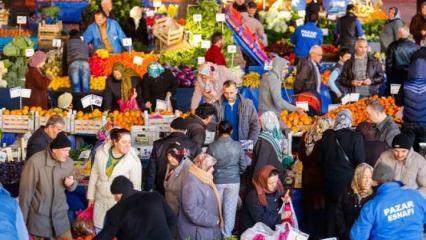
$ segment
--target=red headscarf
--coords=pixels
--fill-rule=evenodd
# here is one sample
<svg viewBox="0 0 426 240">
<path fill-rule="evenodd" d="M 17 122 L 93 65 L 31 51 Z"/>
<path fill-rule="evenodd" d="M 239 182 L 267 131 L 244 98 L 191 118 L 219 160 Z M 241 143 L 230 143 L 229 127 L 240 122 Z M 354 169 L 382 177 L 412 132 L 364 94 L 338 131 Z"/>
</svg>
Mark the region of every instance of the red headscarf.
<svg viewBox="0 0 426 240">
<path fill-rule="evenodd" d="M 274 167 L 270 165 L 266 165 L 258 170 L 254 176 L 252 181 L 255 187 L 258 196 L 259 202 L 262 206 L 267 206 L 267 201 L 266 194 L 274 193 L 274 192 L 278 191 L 281 195 L 284 194 L 284 189 L 282 184 L 280 180 L 278 180 L 276 189 L 272 192 L 268 190 L 268 187 L 267 182 L 270 175 L 272 171 L 276 171 L 278 170 Z"/>
</svg>

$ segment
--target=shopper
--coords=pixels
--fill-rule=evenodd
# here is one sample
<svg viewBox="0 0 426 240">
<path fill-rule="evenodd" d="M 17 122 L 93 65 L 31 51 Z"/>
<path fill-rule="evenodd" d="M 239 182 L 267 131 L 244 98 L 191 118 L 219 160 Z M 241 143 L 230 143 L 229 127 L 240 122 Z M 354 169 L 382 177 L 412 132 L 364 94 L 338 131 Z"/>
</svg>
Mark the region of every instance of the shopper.
<svg viewBox="0 0 426 240">
<path fill-rule="evenodd" d="M 135 72 L 130 68 L 126 68 L 121 62 L 115 62 L 112 69 L 112 73 L 106 80 L 106 86 L 104 92 L 103 107 L 105 111 L 109 111 L 120 110 L 119 100 L 122 100 L 122 102 L 128 102 L 131 98 L 135 91 L 137 93 L 136 101 L 139 108 L 144 108 L 141 83 L 141 79 L 136 72 Z"/>
<path fill-rule="evenodd" d="M 412 19 L 410 25 L 410 32 L 413 36 L 416 43 L 416 44 L 420 45 L 422 40 L 426 35 L 426 1 L 421 4 L 420 10 Z"/>
<path fill-rule="evenodd" d="M 222 96 L 223 90 L 223 83 L 228 80 L 231 80 L 237 83 L 237 84 L 241 82 L 241 80 L 232 74 L 231 71 L 224 66 L 222 66 L 207 62 L 208 63 L 203 64 L 198 67 L 198 71 L 197 80 L 195 83 L 194 90 L 191 101 L 191 111 L 193 112 L 197 108 L 201 101 L 204 103 L 210 103 L 212 104 L 216 101 Z"/>
<path fill-rule="evenodd" d="M 219 122 L 224 120 L 228 121 L 231 125 L 233 130 L 231 136 L 233 140 L 237 141 L 246 140 L 250 140 L 254 143 L 256 142 L 260 131 L 260 127 L 259 123 L 256 109 L 253 104 L 253 102 L 249 99 L 244 98 L 241 94 L 238 94 L 238 89 L 235 82 L 228 80 L 223 85 L 223 94 L 219 100 L 214 103 L 217 113 L 216 120 Z"/>
<path fill-rule="evenodd" d="M 319 65 L 321 61 L 323 53 L 322 48 L 318 45 L 313 45 L 309 51 L 309 57 L 300 61 L 297 66 L 297 71 L 296 78 L 294 84 L 294 92 L 295 94 L 308 92 L 316 94 L 319 94 L 321 89 L 321 74 L 319 69 Z"/>
<path fill-rule="evenodd" d="M 234 0 L 234 2 L 232 6 L 234 8 L 239 12 L 241 13 L 243 12 L 247 12 L 248 10 L 246 3 L 246 1 L 244 0 Z"/>
<path fill-rule="evenodd" d="M 181 197 L 181 206 L 178 218 L 178 225 L 179 239 L 192 239 L 196 240 L 207 239 L 221 239 L 221 228 L 223 227 L 223 223 L 220 196 L 215 184 L 214 184 L 212 175 L 216 161 L 211 155 L 202 153 L 194 159 L 194 165 L 191 166 L 188 173 L 183 182 Z"/>
<path fill-rule="evenodd" d="M 397 124 L 393 121 L 392 117 L 391 117 L 386 114 L 384 105 L 378 100 L 373 100 L 367 104 L 366 112 L 367 118 L 370 122 L 375 123 L 378 130 L 378 134 L 379 140 L 387 143 L 389 147 L 392 146 L 392 142 L 393 138 L 401 132 Z"/>
<path fill-rule="evenodd" d="M 111 19 L 115 19 L 114 13 L 112 11 L 113 7 L 112 2 L 112 0 L 101 0 L 101 4 L 100 9 L 105 15 L 107 18 Z"/>
<path fill-rule="evenodd" d="M 369 165 L 365 163 L 362 163 L 355 168 L 354 176 L 350 185 L 344 194 L 341 195 L 338 202 L 336 213 L 336 217 L 337 231 L 339 239 L 345 240 L 349 240 L 349 236 L 351 228 L 355 221 L 358 217 L 362 207 L 367 201 L 371 199 L 373 192 L 372 184 L 372 180 L 373 168 Z"/>
<path fill-rule="evenodd" d="M 63 131 L 57 135 L 46 150 L 38 152 L 28 159 L 23 169 L 20 181 L 19 194 L 19 202 L 22 212 L 24 221 L 27 225 L 28 231 L 31 236 L 36 239 L 52 238 L 57 239 L 65 238 L 72 239 L 69 221 L 67 217 L 68 205 L 66 199 L 65 190 L 74 191 L 77 186 L 77 181 L 75 181 L 73 176 L 74 172 L 73 160 L 68 156 L 72 145 Z"/>
<path fill-rule="evenodd" d="M 348 110 L 339 111 L 335 121 L 334 128 L 324 132 L 319 151 L 320 151 L 318 160 L 322 166 L 324 171 L 325 186 L 324 190 L 325 196 L 326 218 L 326 237 L 332 237 L 336 236 L 336 209 L 339 197 L 339 196 L 345 192 L 346 188 L 352 180 L 356 166 L 361 163 L 365 162 L 365 151 L 362 136 L 351 129 L 352 123 L 352 113 Z"/>
<path fill-rule="evenodd" d="M 321 8 L 320 4 L 317 3 L 316 0 L 305 0 L 306 5 L 305 10 L 305 23 L 309 22 L 311 18 L 312 15 L 319 15 Z"/>
<path fill-rule="evenodd" d="M 110 188 L 111 192 L 115 197 L 118 202 L 107 213 L 105 219 L 105 225 L 102 231 L 93 239 L 100 240 L 108 240 L 116 238 L 117 240 L 136 239 L 162 239 L 167 240 L 172 239 L 172 232 L 176 225 L 176 218 L 168 205 L 162 196 L 155 192 L 143 192 L 135 191 L 132 182 L 127 178 L 123 176 L 117 176 L 113 181 Z"/>
<path fill-rule="evenodd" d="M 57 115 L 53 115 L 47 121 L 45 126 L 42 126 L 33 133 L 27 142 L 26 159 L 27 160 L 33 155 L 38 152 L 45 150 L 49 145 L 52 141 L 52 140 L 56 138 L 58 134 L 64 130 L 65 126 L 65 122 L 61 116 Z"/>
<path fill-rule="evenodd" d="M 403 183 L 405 187 L 410 188 L 417 190 L 426 198 L 426 161 L 424 157 L 416 152 L 412 148 L 412 144 L 411 139 L 407 136 L 403 134 L 398 134 L 393 140 L 392 145 L 392 149 L 382 153 L 376 164 L 382 163 L 387 165 L 391 167 L 395 170 L 395 180 Z"/>
<path fill-rule="evenodd" d="M 290 41 L 295 47 L 294 51 L 299 61 L 304 58 L 308 57 L 312 46 L 316 45 L 321 46 L 323 42 L 323 35 L 322 30 L 315 24 L 318 22 L 319 16 L 318 14 L 312 14 L 309 18 L 307 23 L 296 28 L 295 32 L 291 36 Z"/>
<path fill-rule="evenodd" d="M 195 114 L 191 114 L 187 119 L 187 130 L 186 134 L 196 143 L 198 148 L 202 148 L 205 142 L 206 138 L 206 131 L 209 125 L 214 122 L 214 117 L 217 113 L 215 108 L 212 104 L 204 103 L 199 106 L 195 111 Z"/>
<path fill-rule="evenodd" d="M 400 184 L 394 181 L 395 172 L 392 168 L 382 163 L 375 166 L 373 174 L 373 180 L 379 184 L 375 196 L 363 206 L 359 216 L 352 228 L 350 234 L 350 239 L 364 240 L 369 239 L 391 240 L 404 239 L 423 239 L 426 210 L 426 200 L 416 191 L 409 189 L 402 188 Z"/>
<path fill-rule="evenodd" d="M 51 76 L 47 76 L 42 73 L 41 69 L 46 63 L 47 56 L 44 52 L 40 51 L 36 51 L 33 56 L 29 59 L 28 64 L 29 67 L 25 75 L 25 88 L 29 89 L 31 90 L 31 94 L 30 98 L 24 98 L 24 105 L 30 107 L 34 106 L 35 107 L 40 107 L 43 109 L 48 109 L 48 87 L 51 82 Z"/>
<path fill-rule="evenodd" d="M 362 135 L 364 140 L 365 156 L 365 162 L 371 166 L 375 166 L 375 165 L 381 154 L 389 149 L 389 147 L 386 142 L 380 141 L 378 136 L 379 134 L 378 130 L 372 123 L 366 122 L 361 122 L 356 128 L 356 132 L 357 132 Z"/>
<path fill-rule="evenodd" d="M 218 134 L 219 136 L 216 141 L 210 144 L 207 151 L 210 154 L 217 160 L 213 174 L 214 180 L 220 195 L 222 206 L 224 225 L 222 233 L 225 238 L 231 237 L 234 226 L 240 187 L 240 174 L 244 173 L 247 166 L 247 161 L 245 153 L 239 142 L 233 140 L 231 136 L 233 129 L 232 125 L 226 121 L 221 121 L 218 126 Z"/>
<path fill-rule="evenodd" d="M 0 182 L 0 209 L 3 209 L 0 212 L 0 219 L 2 219 L 2 223 L 0 226 L 0 239 L 12 239 L 25 240 L 29 240 L 28 230 L 24 221 L 21 210 L 18 203 L 15 198 L 11 197 L 10 193 L 4 188 Z"/>
<path fill-rule="evenodd" d="M 123 50 L 123 46 L 122 40 L 127 37 L 122 30 L 118 22 L 112 19 L 108 18 L 102 10 L 99 10 L 94 13 L 95 22 L 89 25 L 83 35 L 84 41 L 86 44 L 90 44 L 95 50 L 100 49 L 105 49 L 111 53 L 121 53 Z"/>
<path fill-rule="evenodd" d="M 390 7 L 389 10 L 389 15 L 388 13 L 389 18 L 383 26 L 380 36 L 381 50 L 381 51 L 386 53 L 387 51 L 388 46 L 399 38 L 398 35 L 398 30 L 402 27 L 404 26 L 404 22 L 402 21 L 400 16 L 399 9 L 396 7 Z"/>
<path fill-rule="evenodd" d="M 262 23 L 256 18 L 257 12 L 257 6 L 255 2 L 250 1 L 247 5 L 248 9 L 248 12 L 242 12 L 241 15 L 242 16 L 244 25 L 247 26 L 254 35 L 258 41 L 263 43 L 265 47 L 266 45 L 267 47 L 267 37 L 265 34 L 264 27 Z"/>
<path fill-rule="evenodd" d="M 138 6 L 134 6 L 130 11 L 129 16 L 127 20 L 123 25 L 123 29 L 126 35 L 131 38 L 136 51 L 143 51 L 141 50 L 147 51 L 149 46 L 149 37 L 147 24 L 143 15 L 143 9 Z"/>
<path fill-rule="evenodd" d="M 219 32 L 215 32 L 211 37 L 211 46 L 206 52 L 205 57 L 205 61 L 213 63 L 217 65 L 221 65 L 226 67 L 226 61 L 224 56 L 221 50 L 224 44 L 224 38 L 223 34 Z"/>
<path fill-rule="evenodd" d="M 95 227 L 98 233 L 103 227 L 105 214 L 115 203 L 114 199 L 109 190 L 111 184 L 116 176 L 123 175 L 129 178 L 133 184 L 136 190 L 140 190 L 142 177 L 141 163 L 137 153 L 131 146 L 131 141 L 130 132 L 125 129 L 117 128 L 111 130 L 110 135 L 111 140 L 99 147 L 95 155 L 95 160 L 93 164 L 88 187 L 87 198 L 89 202 L 89 206 L 94 206 L 94 215 L 93 219 Z"/>
<path fill-rule="evenodd" d="M 346 15 L 338 19 L 334 33 L 337 38 L 337 43 L 340 48 L 344 47 L 349 49 L 353 54 L 356 39 L 360 38 L 364 36 L 364 32 L 361 24 L 355 14 L 355 5 L 349 4 L 346 9 Z"/>
<path fill-rule="evenodd" d="M 148 67 L 147 72 L 143 77 L 142 82 L 142 88 L 143 96 L 145 103 L 145 108 L 151 110 L 152 112 L 156 110 L 157 105 L 156 104 L 157 100 L 161 100 L 165 101 L 167 99 L 171 100 L 174 96 L 179 85 L 177 80 L 171 71 L 164 69 L 162 65 L 156 62 L 152 62 Z"/>
<path fill-rule="evenodd" d="M 346 62 L 351 59 L 352 56 L 349 49 L 347 48 L 340 48 L 339 51 L 339 60 L 334 66 L 331 71 L 329 79 L 329 84 L 331 92 L 330 92 L 332 99 L 333 103 L 341 103 L 340 99 L 350 91 L 346 88 L 347 87 L 342 86 L 338 80 L 343 70 L 343 67 Z"/>
<path fill-rule="evenodd" d="M 58 97 L 58 102 L 57 107 L 62 110 L 65 111 L 72 112 L 73 108 L 73 97 L 71 93 L 65 92 Z"/>
<path fill-rule="evenodd" d="M 342 73 L 339 80 L 340 84 L 350 89 L 351 92 L 355 93 L 359 93 L 361 98 L 370 96 L 378 94 L 379 89 L 384 80 L 384 76 L 383 69 L 381 62 L 368 53 L 368 42 L 364 39 L 357 39 L 355 45 L 355 53 L 353 57 L 345 63 Z"/>
</svg>

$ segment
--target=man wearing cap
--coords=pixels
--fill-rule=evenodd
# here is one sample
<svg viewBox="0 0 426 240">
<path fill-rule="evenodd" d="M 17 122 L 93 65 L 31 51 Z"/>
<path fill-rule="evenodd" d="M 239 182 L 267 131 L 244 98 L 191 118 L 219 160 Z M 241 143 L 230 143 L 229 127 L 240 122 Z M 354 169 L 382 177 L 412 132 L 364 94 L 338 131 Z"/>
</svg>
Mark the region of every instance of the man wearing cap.
<svg viewBox="0 0 426 240">
<path fill-rule="evenodd" d="M 395 173 L 392 167 L 383 163 L 378 163 L 375 168 L 372 177 L 379 185 L 375 197 L 366 203 L 363 207 L 358 218 L 352 227 L 350 235 L 350 239 L 359 240 L 376 239 L 374 240 L 423 239 L 423 226 L 426 222 L 426 200 L 416 190 L 402 188 L 400 183 L 393 181 L 395 178 Z"/>
<path fill-rule="evenodd" d="M 382 153 L 376 164 L 376 166 L 381 163 L 386 164 L 393 168 L 395 172 L 395 180 L 401 182 L 405 187 L 417 190 L 426 198 L 426 162 L 425 158 L 416 152 L 412 148 L 412 141 L 408 136 L 403 134 L 398 134 L 393 140 L 392 145 L 392 149 Z"/>
<path fill-rule="evenodd" d="M 63 238 L 72 239 L 70 228 L 70 224 L 67 216 L 68 206 L 64 190 L 73 191 L 77 188 L 77 181 L 74 180 L 73 173 L 73 161 L 69 156 L 69 152 L 71 148 L 71 144 L 64 132 L 60 132 L 54 140 L 50 144 L 48 148 L 35 154 L 29 158 L 25 165 L 21 176 L 19 194 L 19 202 L 23 215 L 24 221 L 27 225 L 28 231 L 35 239 L 54 238 Z"/>
<path fill-rule="evenodd" d="M 181 145 L 184 148 L 189 150 L 188 158 L 192 160 L 193 158 L 201 152 L 201 150 L 197 143 L 190 138 L 186 134 L 187 130 L 187 121 L 182 118 L 177 118 L 170 124 L 171 130 L 171 134 L 164 138 L 154 141 L 152 150 L 148 165 L 146 184 L 145 183 L 144 189 L 147 191 L 152 190 L 155 184 L 155 189 L 159 192 L 164 196 L 165 192 L 164 187 L 164 181 L 167 168 L 167 163 L 166 152 L 170 144 L 177 143 Z"/>
</svg>

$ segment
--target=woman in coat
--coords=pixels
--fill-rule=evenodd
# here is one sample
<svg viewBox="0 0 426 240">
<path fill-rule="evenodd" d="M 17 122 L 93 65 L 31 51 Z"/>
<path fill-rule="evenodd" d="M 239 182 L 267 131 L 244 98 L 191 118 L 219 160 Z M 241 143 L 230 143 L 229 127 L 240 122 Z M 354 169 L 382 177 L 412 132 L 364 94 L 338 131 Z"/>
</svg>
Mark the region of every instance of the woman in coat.
<svg viewBox="0 0 426 240">
<path fill-rule="evenodd" d="M 100 146 L 95 155 L 95 160 L 93 164 L 88 187 L 87 197 L 89 204 L 94 206 L 94 225 L 98 232 L 103 228 L 105 213 L 116 203 L 110 191 L 110 186 L 115 177 L 122 175 L 130 179 L 135 189 L 141 190 L 142 170 L 140 160 L 135 150 L 131 148 L 131 139 L 130 132 L 125 129 L 113 129 L 110 133 L 111 140 Z"/>
<path fill-rule="evenodd" d="M 380 35 L 381 51 L 386 53 L 387 51 L 388 46 L 395 41 L 398 40 L 398 29 L 404 26 L 404 22 L 401 19 L 398 8 L 394 7 L 390 7 L 389 10 L 389 18 L 383 26 L 382 31 Z"/>
<path fill-rule="evenodd" d="M 216 161 L 211 155 L 202 153 L 194 159 L 194 164 L 189 169 L 189 171 L 184 180 L 181 195 L 181 207 L 179 211 L 178 222 L 178 227 L 179 239 L 184 240 L 203 240 L 220 239 L 221 235 L 221 228 L 223 224 L 220 196 L 218 191 L 213 181 L 213 177 L 212 175 Z"/>
<path fill-rule="evenodd" d="M 335 221 L 336 208 L 337 202 L 341 194 L 345 192 L 347 186 L 351 182 L 356 166 L 361 163 L 365 162 L 365 156 L 364 143 L 361 135 L 350 129 L 352 125 L 352 113 L 348 110 L 339 111 L 334 124 L 334 129 L 330 129 L 324 132 L 320 146 L 318 159 L 323 168 L 325 184 L 324 185 L 326 216 L 327 226 L 326 233 L 326 237 L 332 237 L 336 236 Z"/>
<path fill-rule="evenodd" d="M 357 126 L 356 131 L 362 135 L 364 140 L 365 154 L 365 162 L 371 166 L 375 166 L 376 162 L 379 158 L 382 153 L 389 149 L 389 148 L 386 142 L 383 142 L 379 140 L 378 135 L 378 130 L 375 126 L 370 123 L 366 122 L 362 122 Z"/>
<path fill-rule="evenodd" d="M 165 70 L 158 62 L 153 62 L 148 66 L 147 73 L 144 75 L 142 83 L 143 99 L 144 97 L 145 105 L 146 109 L 150 109 L 152 112 L 156 110 L 156 100 L 166 100 L 166 98 L 172 98 L 175 93 L 178 86 L 178 82 L 170 70 Z"/>
<path fill-rule="evenodd" d="M 128 19 L 127 20 L 123 25 L 123 30 L 125 33 L 127 37 L 132 38 L 133 44 L 135 48 L 135 50 L 140 51 L 143 49 L 147 50 L 147 48 L 149 45 L 149 40 L 148 35 L 147 24 L 143 15 L 142 8 L 138 6 L 134 6 L 130 11 L 130 14 Z M 142 46 L 138 45 L 142 44 Z"/>
<path fill-rule="evenodd" d="M 412 34 L 416 44 L 420 45 L 422 40 L 426 35 L 426 1 L 423 1 L 420 7 L 420 11 L 414 16 L 413 17 L 410 23 L 410 33 Z"/>
<path fill-rule="evenodd" d="M 31 106 L 40 107 L 43 109 L 48 109 L 48 87 L 51 81 L 51 78 L 45 75 L 41 71 L 41 69 L 44 65 L 48 56 L 42 51 L 36 51 L 30 59 L 28 63 L 29 67 L 27 72 L 25 75 L 25 88 L 31 89 L 31 94 L 30 98 L 26 98 L 24 101 L 24 105 L 31 107 Z"/>
<path fill-rule="evenodd" d="M 134 92 L 137 92 L 135 93 L 137 103 L 140 108 L 144 106 L 143 102 L 141 86 L 141 80 L 136 72 L 129 68 L 126 69 L 124 65 L 120 62 L 116 62 L 113 66 L 111 76 L 108 77 L 106 81 L 106 87 L 104 91 L 104 110 L 109 111 L 120 110 L 120 106 L 119 102 L 129 102 Z"/>
<path fill-rule="evenodd" d="M 349 234 L 353 224 L 358 217 L 362 207 L 371 197 L 373 193 L 372 184 L 372 180 L 373 168 L 369 165 L 365 163 L 361 163 L 355 170 L 354 177 L 352 181 L 350 186 L 345 193 L 340 196 L 337 207 L 336 216 L 336 226 L 339 238 L 343 240 L 349 240 Z"/>
</svg>

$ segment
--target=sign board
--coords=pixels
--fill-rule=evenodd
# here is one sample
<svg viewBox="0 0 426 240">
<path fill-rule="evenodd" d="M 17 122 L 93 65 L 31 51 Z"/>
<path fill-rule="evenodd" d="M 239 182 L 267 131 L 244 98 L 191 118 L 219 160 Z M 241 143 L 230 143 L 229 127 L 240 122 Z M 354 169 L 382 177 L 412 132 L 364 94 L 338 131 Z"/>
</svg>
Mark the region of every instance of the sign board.
<svg viewBox="0 0 426 240">
<path fill-rule="evenodd" d="M 193 35 L 193 43 L 196 44 L 200 43 L 202 40 L 202 36 L 200 34 L 197 34 Z"/>
<path fill-rule="evenodd" d="M 391 86 L 390 93 L 393 95 L 399 94 L 398 93 L 401 87 L 401 84 L 391 84 Z"/>
<path fill-rule="evenodd" d="M 203 57 L 198 57 L 197 62 L 198 60 L 198 65 L 204 64 L 205 62 L 205 58 Z"/>
<path fill-rule="evenodd" d="M 166 101 L 159 99 L 157 99 L 156 102 L 156 111 L 167 110 L 167 106 Z"/>
<path fill-rule="evenodd" d="M 225 22 L 225 14 L 221 13 L 217 13 L 216 16 L 216 22 Z"/>
<path fill-rule="evenodd" d="M 122 43 L 124 47 L 128 47 L 132 46 L 132 39 L 130 38 L 124 38 L 122 41 Z"/>
<path fill-rule="evenodd" d="M 142 65 L 143 63 L 143 58 L 139 57 L 140 56 L 135 56 L 133 59 L 133 63 L 136 65 Z"/>
<path fill-rule="evenodd" d="M 228 53 L 236 53 L 236 45 L 228 45 L 227 50 Z"/>
<path fill-rule="evenodd" d="M 96 95 L 92 94 L 91 104 L 95 106 L 101 107 L 102 105 L 103 97 Z"/>
<path fill-rule="evenodd" d="M 298 27 L 304 24 L 304 20 L 302 19 L 297 19 L 296 22 L 296 26 Z"/>
<path fill-rule="evenodd" d="M 211 43 L 212 42 L 208 41 L 205 40 L 201 42 L 201 48 L 205 49 L 209 49 L 211 45 Z"/>
<path fill-rule="evenodd" d="M 61 39 L 53 39 L 52 42 L 52 46 L 57 48 L 61 47 L 62 41 Z"/>
<path fill-rule="evenodd" d="M 34 49 L 30 48 L 29 49 L 25 49 L 25 56 L 28 57 L 32 57 L 34 54 Z"/>
<path fill-rule="evenodd" d="M 302 101 L 304 102 L 296 102 L 296 107 L 301 108 L 306 111 L 309 111 L 309 105 L 307 101 Z"/>
<path fill-rule="evenodd" d="M 196 22 L 201 22 L 202 20 L 202 15 L 200 14 L 194 14 L 193 17 L 193 21 Z"/>
<path fill-rule="evenodd" d="M 14 87 L 16 88 L 11 88 L 9 89 L 10 93 L 10 98 L 15 98 L 19 97 L 26 98 L 30 98 L 31 94 L 31 89 L 26 89 L 19 87 Z"/>
<path fill-rule="evenodd" d="M 85 108 L 86 108 L 92 105 L 92 95 L 90 94 L 82 98 L 81 99 L 82 107 Z"/>
<path fill-rule="evenodd" d="M 323 34 L 323 36 L 328 36 L 329 34 L 329 30 L 325 28 L 322 28 L 321 30 Z"/>
<path fill-rule="evenodd" d="M 161 6 L 162 2 L 160 1 L 154 1 L 153 3 L 153 7 L 156 8 L 162 7 Z"/>
<path fill-rule="evenodd" d="M 17 24 L 22 25 L 27 23 L 27 17 L 25 16 L 17 16 Z"/>
</svg>

